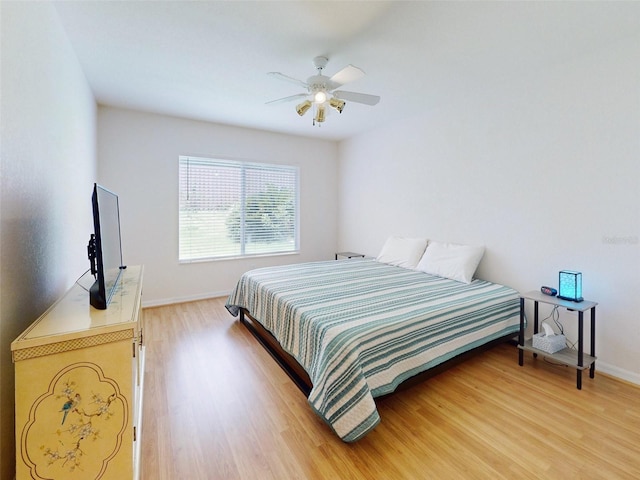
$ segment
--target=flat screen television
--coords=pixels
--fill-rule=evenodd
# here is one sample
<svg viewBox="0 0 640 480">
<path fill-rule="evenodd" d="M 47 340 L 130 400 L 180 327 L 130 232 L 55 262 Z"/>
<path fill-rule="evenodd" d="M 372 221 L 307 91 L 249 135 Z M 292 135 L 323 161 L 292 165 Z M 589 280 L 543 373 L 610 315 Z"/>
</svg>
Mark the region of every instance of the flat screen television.
<svg viewBox="0 0 640 480">
<path fill-rule="evenodd" d="M 89 288 L 90 304 L 97 309 L 106 309 L 110 302 L 122 270 L 127 267 L 123 266 L 122 255 L 118 195 L 96 183 L 93 188 L 92 201 L 94 232 L 89 239 L 88 254 L 91 265 L 91 272 L 95 278 L 95 283 Z"/>
</svg>

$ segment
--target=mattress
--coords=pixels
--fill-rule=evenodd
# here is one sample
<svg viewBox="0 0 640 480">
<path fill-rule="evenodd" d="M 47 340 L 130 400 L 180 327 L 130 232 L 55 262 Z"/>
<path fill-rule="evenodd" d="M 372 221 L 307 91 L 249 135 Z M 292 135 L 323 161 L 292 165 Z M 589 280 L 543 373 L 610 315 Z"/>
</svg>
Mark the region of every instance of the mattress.
<svg viewBox="0 0 640 480">
<path fill-rule="evenodd" d="M 356 441 L 372 430 L 381 421 L 373 398 L 392 392 L 406 379 L 485 343 L 519 331 L 519 293 L 509 287 L 477 279 L 467 284 L 369 259 L 351 259 L 338 261 L 316 262 L 256 269 L 242 275 L 226 303 L 228 311 L 236 317 L 242 307 L 274 335 L 285 351 L 289 352 L 307 372 L 313 384 L 308 400 L 313 410 L 346 442 Z"/>
</svg>

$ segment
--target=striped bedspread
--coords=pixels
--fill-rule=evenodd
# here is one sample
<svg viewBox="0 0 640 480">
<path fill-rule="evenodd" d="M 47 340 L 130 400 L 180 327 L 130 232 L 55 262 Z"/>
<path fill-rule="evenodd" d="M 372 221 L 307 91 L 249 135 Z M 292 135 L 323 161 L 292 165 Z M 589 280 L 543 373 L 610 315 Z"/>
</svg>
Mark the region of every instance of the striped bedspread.
<svg viewBox="0 0 640 480">
<path fill-rule="evenodd" d="M 240 308 L 245 308 L 275 336 L 283 347 L 305 368 L 313 384 L 308 400 L 314 411 L 324 419 L 345 442 L 357 441 L 381 421 L 373 398 L 393 391 L 404 380 L 486 342 L 519 330 L 519 294 L 511 288 L 481 280 L 466 284 L 366 259 L 337 260 L 257 269 L 244 274 L 225 304 L 232 315 L 237 316 Z"/>
</svg>

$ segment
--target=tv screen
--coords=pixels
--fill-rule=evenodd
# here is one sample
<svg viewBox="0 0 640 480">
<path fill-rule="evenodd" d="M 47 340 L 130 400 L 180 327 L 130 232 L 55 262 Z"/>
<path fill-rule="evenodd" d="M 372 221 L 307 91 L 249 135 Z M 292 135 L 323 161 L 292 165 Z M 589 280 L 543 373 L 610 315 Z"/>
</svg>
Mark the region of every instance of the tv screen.
<svg viewBox="0 0 640 480">
<path fill-rule="evenodd" d="M 94 184 L 92 199 L 94 231 L 89 244 L 89 256 L 92 266 L 92 272 L 96 279 L 90 290 L 90 304 L 96 309 L 106 309 L 111 299 L 121 272 L 123 268 L 121 242 L 118 196 L 114 193 L 98 184 Z"/>
</svg>

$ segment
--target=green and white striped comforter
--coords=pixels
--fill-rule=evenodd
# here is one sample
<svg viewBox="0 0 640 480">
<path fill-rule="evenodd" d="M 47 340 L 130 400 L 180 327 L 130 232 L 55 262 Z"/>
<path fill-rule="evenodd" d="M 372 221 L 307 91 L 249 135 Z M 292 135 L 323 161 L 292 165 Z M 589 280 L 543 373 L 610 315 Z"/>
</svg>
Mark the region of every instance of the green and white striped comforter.
<svg viewBox="0 0 640 480">
<path fill-rule="evenodd" d="M 316 262 L 257 269 L 243 274 L 225 306 L 235 317 L 241 307 L 246 309 L 270 331 L 280 343 L 306 370 L 313 384 L 308 400 L 313 408 L 345 442 L 357 441 L 381 421 L 373 398 L 393 391 L 404 380 L 486 342 L 517 331 L 519 327 L 519 294 L 511 288 L 481 280 L 466 284 L 368 259 L 353 259 L 340 261 Z"/>
</svg>

